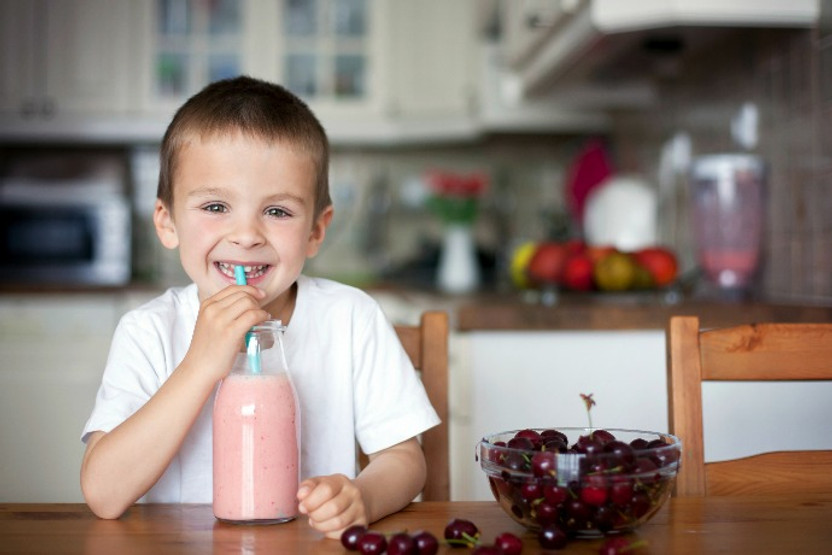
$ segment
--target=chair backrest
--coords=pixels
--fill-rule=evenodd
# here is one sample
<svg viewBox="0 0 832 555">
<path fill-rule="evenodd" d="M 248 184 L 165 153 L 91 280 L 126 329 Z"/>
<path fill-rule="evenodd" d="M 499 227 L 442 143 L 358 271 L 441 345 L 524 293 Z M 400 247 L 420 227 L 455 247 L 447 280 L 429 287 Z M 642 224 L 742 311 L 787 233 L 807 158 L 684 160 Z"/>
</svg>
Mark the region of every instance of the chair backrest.
<svg viewBox="0 0 832 555">
<path fill-rule="evenodd" d="M 427 481 L 421 497 L 425 501 L 446 501 L 450 499 L 450 477 L 448 419 L 448 348 L 449 326 L 447 313 L 439 311 L 427 311 L 422 315 L 418 326 L 396 326 L 396 331 L 415 368 L 420 371 L 422 381 L 429 399 L 441 420 L 440 424 L 422 434 L 422 444 L 427 464 Z"/>
<path fill-rule="evenodd" d="M 733 460 L 704 463 L 702 381 L 791 381 L 832 380 L 832 324 L 788 324 L 764 323 L 701 331 L 698 317 L 678 316 L 670 319 L 667 336 L 669 421 L 670 432 L 680 437 L 683 443 L 682 462 L 676 485 L 676 494 L 682 496 L 824 491 L 832 493 L 832 451 L 782 451 L 760 454 Z"/>
<path fill-rule="evenodd" d="M 449 331 L 448 314 L 440 311 L 428 311 L 422 314 L 419 325 L 413 326 L 395 325 L 396 332 L 415 369 L 420 372 L 422 381 L 429 399 L 440 419 L 440 424 L 422 434 L 421 443 L 425 456 L 427 467 L 426 483 L 421 495 L 422 501 L 450 501 L 450 480 L 448 406 L 448 345 Z M 368 457 L 363 452 L 359 452 L 358 464 L 361 469 L 368 463 Z"/>
</svg>

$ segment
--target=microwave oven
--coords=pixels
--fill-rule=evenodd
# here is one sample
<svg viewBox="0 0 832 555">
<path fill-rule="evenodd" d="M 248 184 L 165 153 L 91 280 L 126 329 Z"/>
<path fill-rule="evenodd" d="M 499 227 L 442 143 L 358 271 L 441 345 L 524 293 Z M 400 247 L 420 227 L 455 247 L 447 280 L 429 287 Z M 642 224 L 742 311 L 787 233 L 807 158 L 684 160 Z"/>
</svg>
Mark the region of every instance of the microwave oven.
<svg viewBox="0 0 832 555">
<path fill-rule="evenodd" d="M 0 282 L 17 284 L 38 284 L 116 286 L 128 283 L 131 277 L 131 220 L 129 203 L 126 197 L 110 190 L 87 185 L 46 186 L 19 183 L 12 187 L 0 187 Z"/>
</svg>

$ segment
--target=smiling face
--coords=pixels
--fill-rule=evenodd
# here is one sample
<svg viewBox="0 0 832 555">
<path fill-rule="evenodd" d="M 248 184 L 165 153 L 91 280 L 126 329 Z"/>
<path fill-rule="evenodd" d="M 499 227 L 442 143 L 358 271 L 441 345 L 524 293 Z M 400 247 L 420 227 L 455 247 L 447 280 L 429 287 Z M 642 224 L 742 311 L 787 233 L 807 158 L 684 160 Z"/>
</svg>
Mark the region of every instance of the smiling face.
<svg viewBox="0 0 832 555">
<path fill-rule="evenodd" d="M 174 178 L 173 207 L 157 201 L 154 218 L 157 233 L 165 248 L 179 248 L 181 262 L 186 273 L 198 286 L 200 302 L 235 282 L 234 265 L 245 265 L 247 281 L 268 293 L 261 305 L 278 318 L 292 298 L 291 288 L 301 272 L 306 259 L 317 254 L 333 212 L 331 206 L 315 217 L 315 191 L 317 171 L 312 159 L 285 144 L 268 142 L 237 133 L 204 138 L 194 137 L 180 148 Z"/>
</svg>

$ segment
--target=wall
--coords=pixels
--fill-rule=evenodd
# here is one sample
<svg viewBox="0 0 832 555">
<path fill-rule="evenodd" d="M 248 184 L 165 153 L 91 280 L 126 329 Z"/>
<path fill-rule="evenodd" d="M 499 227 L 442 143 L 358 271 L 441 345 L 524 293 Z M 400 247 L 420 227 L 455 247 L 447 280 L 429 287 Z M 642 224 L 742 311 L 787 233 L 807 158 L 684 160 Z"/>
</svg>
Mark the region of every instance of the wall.
<svg viewBox="0 0 832 555">
<path fill-rule="evenodd" d="M 691 136 L 693 155 L 738 149 L 730 134 L 730 122 L 744 102 L 753 102 L 759 108 L 760 118 L 758 151 L 768 163 L 768 189 L 766 261 L 759 283 L 759 294 L 774 300 L 832 303 L 832 171 L 832 12 L 827 1 L 821 22 L 816 29 L 800 31 L 771 30 L 739 32 L 713 45 L 697 57 L 678 61 L 676 74 L 664 75 L 659 84 L 659 104 L 648 113 L 623 113 L 617 115 L 615 133 L 618 159 L 624 168 L 655 172 L 658 153 L 663 143 L 676 132 L 686 132 Z"/>
</svg>

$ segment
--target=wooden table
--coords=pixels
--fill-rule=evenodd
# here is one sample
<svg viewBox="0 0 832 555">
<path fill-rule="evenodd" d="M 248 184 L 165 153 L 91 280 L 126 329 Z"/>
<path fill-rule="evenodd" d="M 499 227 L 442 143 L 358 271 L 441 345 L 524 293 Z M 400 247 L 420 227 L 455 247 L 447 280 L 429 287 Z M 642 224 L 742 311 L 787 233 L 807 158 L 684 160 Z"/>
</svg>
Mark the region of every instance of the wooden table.
<svg viewBox="0 0 832 555">
<path fill-rule="evenodd" d="M 77 553 L 92 554 L 243 553 L 346 553 L 338 541 L 325 539 L 309 527 L 304 519 L 274 526 L 238 526 L 216 522 L 209 505 L 136 505 L 119 521 L 98 520 L 83 504 L 0 504 L 0 553 Z M 674 498 L 649 522 L 633 534 L 648 541 L 643 553 L 660 554 L 766 553 L 787 554 L 832 553 L 832 495 L 817 494 L 812 496 L 783 496 Z M 470 519 L 479 525 L 484 542 L 491 543 L 498 532 L 515 532 L 523 538 L 525 554 L 541 552 L 535 538 L 515 523 L 493 502 L 426 502 L 412 504 L 400 512 L 374 524 L 372 529 L 387 533 L 425 529 L 441 538 L 444 525 L 454 517 Z M 562 553 L 597 553 L 602 540 L 573 540 Z M 471 551 L 443 546 L 439 552 L 463 554 Z"/>
</svg>

